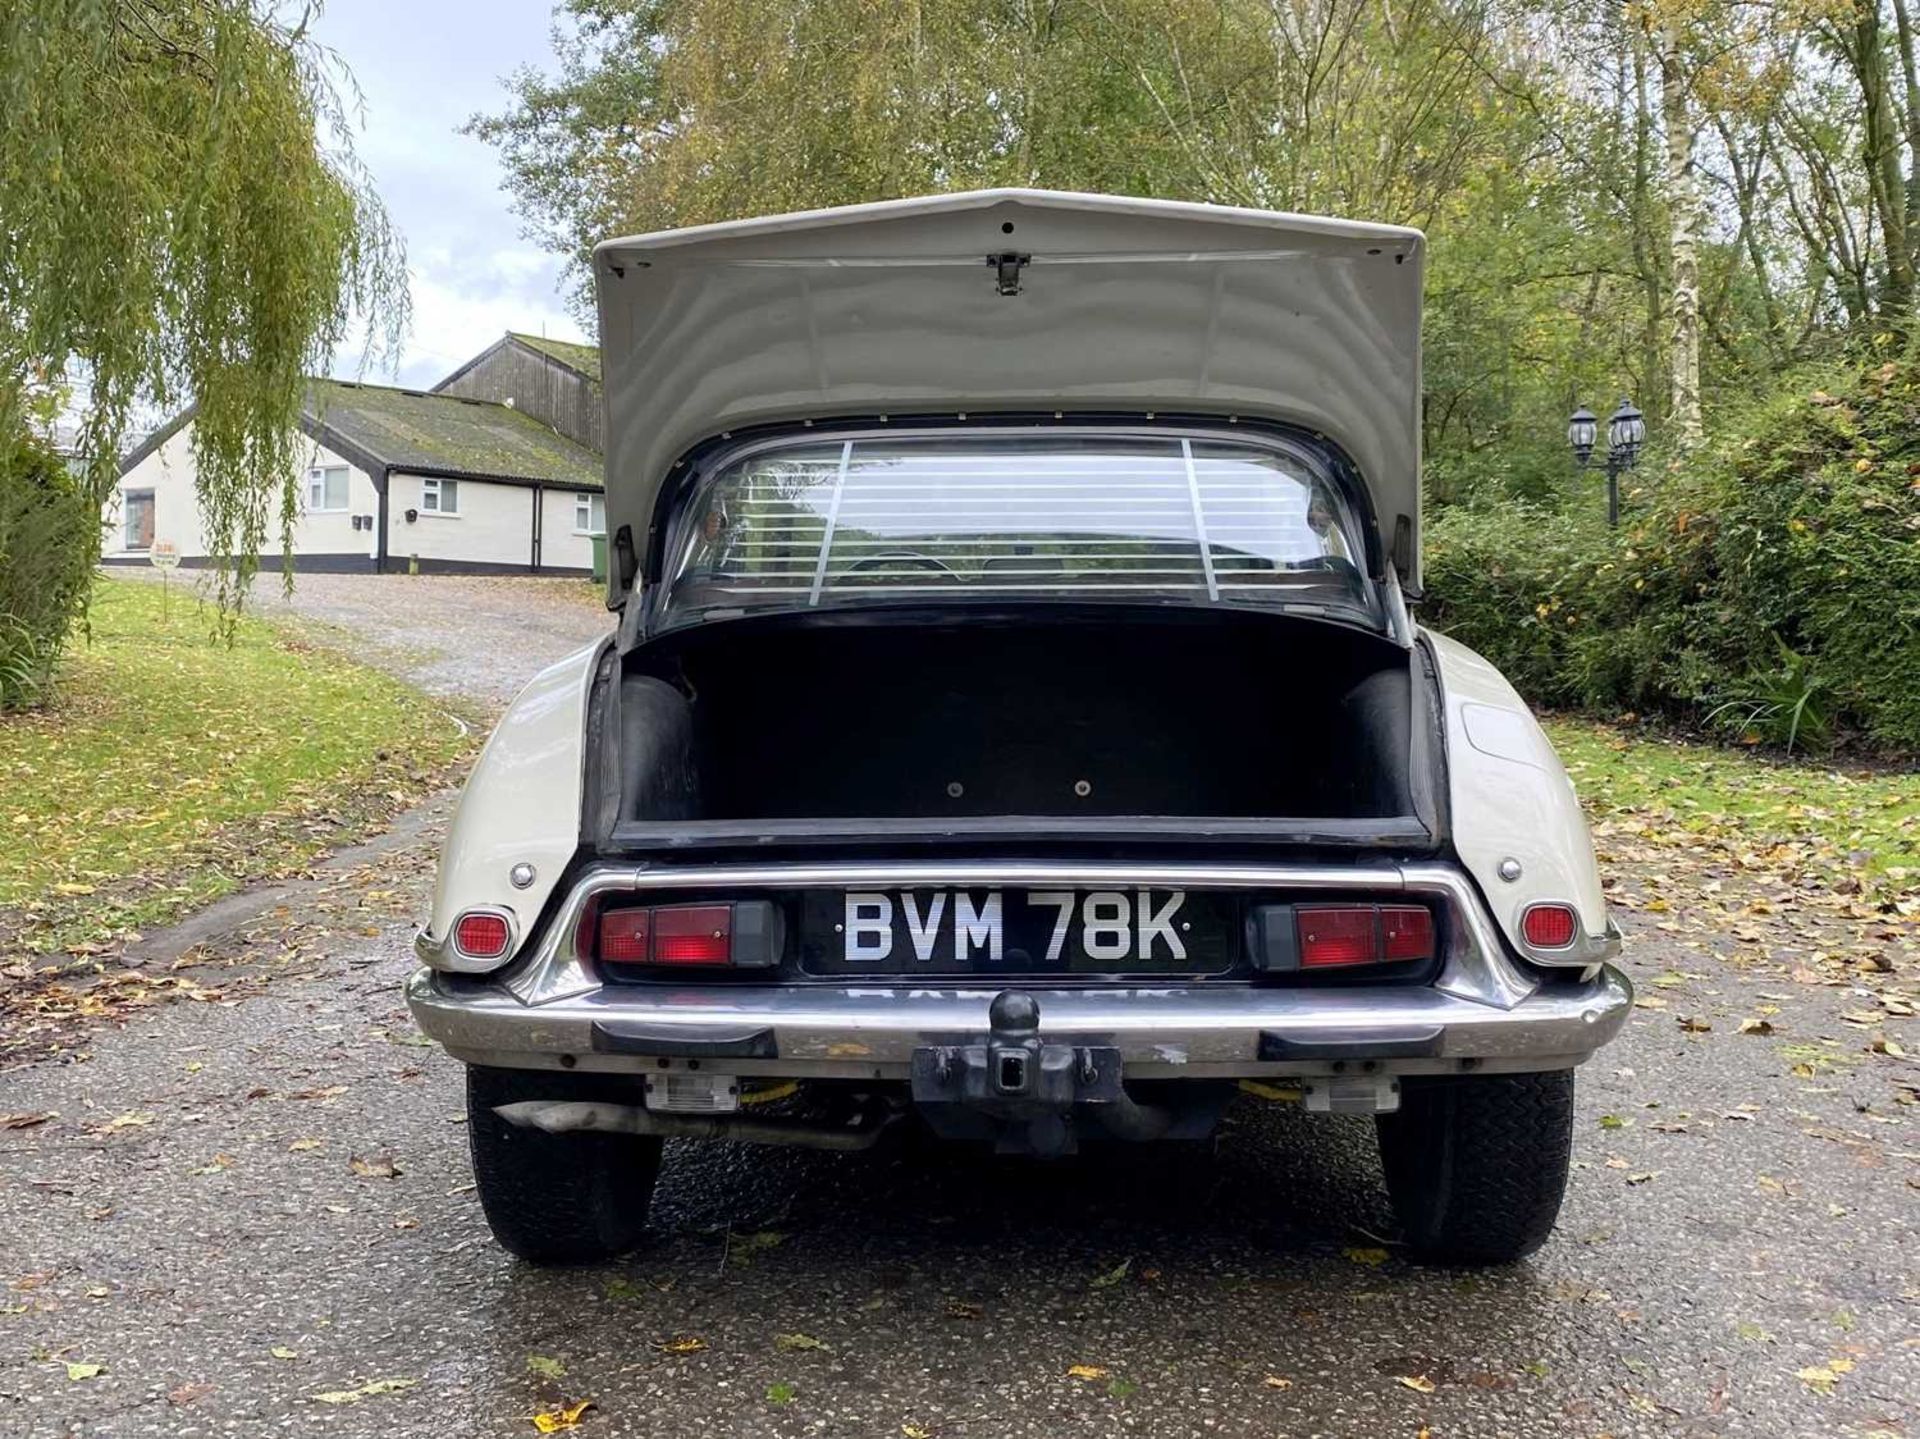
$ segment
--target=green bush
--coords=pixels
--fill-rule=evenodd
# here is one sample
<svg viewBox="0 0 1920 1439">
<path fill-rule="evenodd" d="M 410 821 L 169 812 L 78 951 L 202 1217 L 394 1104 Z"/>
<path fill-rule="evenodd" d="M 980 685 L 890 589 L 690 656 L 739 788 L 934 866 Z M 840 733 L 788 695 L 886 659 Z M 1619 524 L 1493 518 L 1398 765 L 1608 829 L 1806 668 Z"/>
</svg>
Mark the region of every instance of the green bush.
<svg viewBox="0 0 1920 1439">
<path fill-rule="evenodd" d="M 48 696 L 56 663 L 87 592 L 100 515 L 61 458 L 34 440 L 17 434 L 9 443 L 0 438 L 0 711 L 39 704 Z"/>
<path fill-rule="evenodd" d="M 1920 366 L 1903 362 L 1816 382 L 1803 377 L 1751 408 L 1724 440 L 1672 471 L 1642 471 L 1622 528 L 1610 534 L 1596 517 L 1518 505 L 1441 511 L 1430 527 L 1426 574 L 1429 622 L 1487 654 L 1531 698 L 1549 705 L 1658 711 L 1693 720 L 1761 699 L 1755 726 L 1765 739 L 1783 694 L 1816 694 L 1819 723 L 1782 730 L 1802 744 L 1815 740 L 1826 722 L 1863 732 L 1882 747 L 1920 749 Z"/>
</svg>

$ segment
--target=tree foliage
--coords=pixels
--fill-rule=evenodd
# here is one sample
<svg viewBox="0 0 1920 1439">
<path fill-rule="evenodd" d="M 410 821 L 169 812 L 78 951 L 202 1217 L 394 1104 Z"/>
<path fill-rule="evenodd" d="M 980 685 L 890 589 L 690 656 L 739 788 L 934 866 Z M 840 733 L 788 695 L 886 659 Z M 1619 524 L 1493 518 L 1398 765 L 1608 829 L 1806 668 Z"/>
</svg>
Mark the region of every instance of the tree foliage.
<svg viewBox="0 0 1920 1439">
<path fill-rule="evenodd" d="M 0 437 L 29 428 L 31 394 L 70 375 L 83 393 L 84 492 L 96 513 L 116 479 L 116 460 L 135 402 L 192 403 L 200 505 L 225 612 L 238 605 L 271 525 L 284 535 L 297 514 L 295 423 L 306 375 L 326 370 L 357 312 L 384 321 L 369 341 L 396 341 L 406 313 L 401 247 L 347 144 L 348 123 L 328 56 L 270 0 L 0 0 L 0 313 Z M 0 485 L 31 483 L 21 466 L 4 467 Z M 86 563 L 98 553 L 98 524 L 87 526 Z"/>
<path fill-rule="evenodd" d="M 499 149 L 531 231 L 583 261 L 593 242 L 614 233 L 986 184 L 1035 184 L 1341 213 L 1424 226 L 1432 237 L 1426 412 L 1435 497 L 1445 500 L 1491 484 L 1541 498 L 1567 486 L 1563 425 L 1572 406 L 1635 394 L 1659 429 L 1691 429 L 1689 417 L 1872 331 L 1906 331 L 1920 234 L 1920 94 L 1907 0 L 1644 0 L 1598 7 L 1540 0 L 955 0 L 561 0 L 558 73 L 518 73 L 507 110 L 471 126 Z"/>
</svg>

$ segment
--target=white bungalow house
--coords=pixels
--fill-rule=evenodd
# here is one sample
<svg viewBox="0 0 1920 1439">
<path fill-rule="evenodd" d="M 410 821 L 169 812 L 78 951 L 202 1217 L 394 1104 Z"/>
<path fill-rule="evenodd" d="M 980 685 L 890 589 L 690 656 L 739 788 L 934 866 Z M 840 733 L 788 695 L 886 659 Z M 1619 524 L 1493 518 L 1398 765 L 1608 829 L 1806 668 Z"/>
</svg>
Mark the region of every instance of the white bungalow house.
<svg viewBox="0 0 1920 1439">
<path fill-rule="evenodd" d="M 592 536 L 604 532 L 597 351 L 510 335 L 429 392 L 324 379 L 311 381 L 299 422 L 301 513 L 293 534 L 295 570 L 456 571 L 586 574 L 592 567 Z M 103 559 L 108 563 L 144 563 L 156 541 L 172 542 L 184 565 L 204 564 L 206 553 L 196 496 L 191 407 L 153 433 L 123 461 L 120 480 L 104 514 Z M 271 525 L 264 559 L 279 560 L 279 535 Z"/>
</svg>

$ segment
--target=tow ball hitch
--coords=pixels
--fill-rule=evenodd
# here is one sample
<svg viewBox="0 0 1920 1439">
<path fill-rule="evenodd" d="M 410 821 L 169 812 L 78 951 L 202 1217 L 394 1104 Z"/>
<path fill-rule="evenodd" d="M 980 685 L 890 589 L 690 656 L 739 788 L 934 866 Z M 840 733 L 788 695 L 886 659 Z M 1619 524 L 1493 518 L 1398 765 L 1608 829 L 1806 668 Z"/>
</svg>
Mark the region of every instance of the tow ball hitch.
<svg viewBox="0 0 1920 1439">
<path fill-rule="evenodd" d="M 1119 1133 L 1152 1113 L 1133 1104 L 1122 1087 L 1122 1061 L 1117 1047 L 1092 1043 L 1043 1042 L 1039 1032 L 1040 1006 L 1033 995 L 1012 989 L 997 994 L 988 1008 L 989 1032 L 984 1042 L 921 1046 L 913 1054 L 911 1078 L 913 1100 L 937 1130 L 948 1137 L 994 1139 L 1000 1151 L 1049 1155 L 1072 1152 L 1075 1147 L 1072 1117 L 1076 1105 L 1099 1106 L 1109 1129 Z"/>
</svg>

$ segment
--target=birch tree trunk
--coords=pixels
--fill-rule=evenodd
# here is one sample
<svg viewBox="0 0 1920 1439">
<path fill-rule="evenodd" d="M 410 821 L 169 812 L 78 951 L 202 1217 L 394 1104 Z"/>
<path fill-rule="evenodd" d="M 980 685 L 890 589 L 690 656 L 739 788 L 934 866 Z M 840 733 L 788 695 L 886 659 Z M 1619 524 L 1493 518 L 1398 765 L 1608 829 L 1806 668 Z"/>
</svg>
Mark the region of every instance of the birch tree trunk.
<svg viewBox="0 0 1920 1439">
<path fill-rule="evenodd" d="M 1662 120 L 1665 137 L 1670 243 L 1672 337 L 1670 347 L 1670 417 L 1682 445 L 1690 448 L 1704 437 L 1700 387 L 1701 326 L 1698 247 L 1701 227 L 1701 205 L 1694 165 L 1694 129 L 1687 99 L 1683 59 L 1676 30 L 1670 25 L 1661 28 L 1659 39 Z"/>
</svg>

